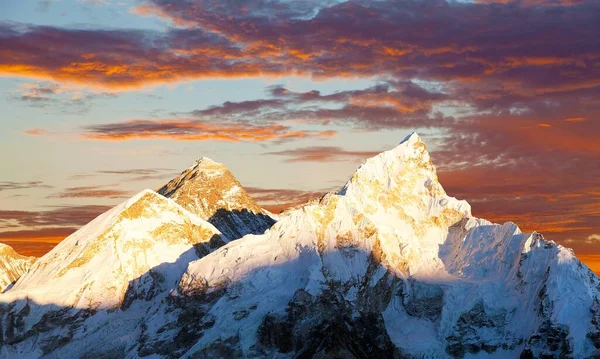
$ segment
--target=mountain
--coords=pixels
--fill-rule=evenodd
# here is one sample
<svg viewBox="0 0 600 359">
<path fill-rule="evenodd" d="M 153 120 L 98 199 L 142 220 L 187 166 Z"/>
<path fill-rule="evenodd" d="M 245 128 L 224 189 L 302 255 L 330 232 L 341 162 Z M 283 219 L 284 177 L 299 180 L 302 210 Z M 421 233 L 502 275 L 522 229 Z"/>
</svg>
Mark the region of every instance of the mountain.
<svg viewBox="0 0 600 359">
<path fill-rule="evenodd" d="M 262 234 L 275 223 L 275 220 L 250 197 L 237 180 L 224 165 L 203 157 L 198 160 L 190 167 L 160 189 L 158 193 L 174 200 L 188 210 L 211 223 L 230 239 L 238 239 L 247 234 Z"/>
<path fill-rule="evenodd" d="M 215 227 L 191 213 L 173 201 L 150 190 L 145 190 L 101 215 L 65 239 L 47 254 L 37 260 L 12 288 L 0 297 L 0 313 L 4 314 L 1 327 L 3 348 L 0 352 L 2 357 L 21 356 L 25 353 L 32 353 L 33 357 L 49 353 L 71 341 L 91 330 L 101 337 L 86 345 L 88 350 L 112 335 L 120 337 L 129 331 L 134 331 L 144 317 L 144 305 L 131 306 L 137 301 L 148 302 L 155 300 L 160 301 L 178 281 L 189 262 L 202 256 L 228 241 Z M 79 353 L 75 351 L 67 356 L 78 357 Z"/>
<path fill-rule="evenodd" d="M 496 224 L 473 217 L 468 203 L 446 195 L 424 143 L 415 133 L 394 148 L 367 160 L 340 190 L 281 214 L 276 223 L 263 233 L 230 240 L 213 226 L 174 202 L 171 190 L 161 191 L 170 199 L 147 191 L 94 220 L 43 257 L 0 298 L 0 354 L 4 357 L 28 357 L 277 358 L 429 358 L 452 357 L 592 358 L 600 356 L 600 280 L 567 249 L 535 233 L 522 233 L 514 223 Z M 233 208 L 239 201 L 229 196 L 214 198 L 211 194 L 231 192 L 204 188 L 210 200 L 202 201 L 203 193 L 194 193 L 183 191 L 198 209 L 208 208 L 205 203 L 219 203 L 220 208 Z M 192 240 L 183 228 L 189 220 L 204 230 Z M 126 210 L 145 196 L 139 212 Z M 114 224 L 128 212 L 137 214 L 120 225 Z M 195 179 L 184 175 L 169 187 Z M 222 167 L 204 160 L 205 167 Z M 142 262 L 131 258 L 153 258 Z M 203 167 L 204 177 L 212 173 Z"/>
<path fill-rule="evenodd" d="M 543 238 L 537 233 L 523 234 L 513 222 L 500 225 L 472 217 L 468 203 L 447 196 L 439 182 L 426 147 L 418 136 L 413 134 L 395 148 L 366 161 L 339 192 L 326 195 L 319 203 L 307 205 L 284 216 L 265 235 L 230 243 L 210 255 L 190 264 L 179 285 L 179 293 L 202 303 L 205 318 L 212 318 L 212 327 L 201 330 L 194 345 L 187 348 L 187 355 L 203 357 L 219 356 L 276 357 L 463 357 L 473 354 L 494 354 L 503 357 L 592 357 L 599 354 L 598 299 L 599 279 L 567 249 Z"/>
<path fill-rule="evenodd" d="M 31 257 L 19 255 L 13 248 L 8 245 L 0 243 L 0 292 L 4 291 L 8 287 L 18 279 L 22 274 L 26 272 L 35 260 L 35 257 Z"/>
</svg>

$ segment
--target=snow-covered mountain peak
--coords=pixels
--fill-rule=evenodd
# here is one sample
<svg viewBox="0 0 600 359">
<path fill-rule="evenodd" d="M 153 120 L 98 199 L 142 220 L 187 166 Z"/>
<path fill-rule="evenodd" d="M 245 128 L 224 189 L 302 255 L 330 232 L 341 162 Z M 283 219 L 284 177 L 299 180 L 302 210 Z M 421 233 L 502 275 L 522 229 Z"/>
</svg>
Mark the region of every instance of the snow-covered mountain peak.
<svg viewBox="0 0 600 359">
<path fill-rule="evenodd" d="M 226 167 L 205 157 L 194 161 L 194 165 L 187 169 L 160 189 L 157 192 L 174 200 L 194 213 L 207 220 L 211 218 L 218 209 L 245 209 L 258 213 L 262 209 L 248 195 L 237 180 Z"/>
<path fill-rule="evenodd" d="M 422 222 L 434 222 L 441 227 L 447 228 L 463 218 L 471 216 L 470 205 L 465 201 L 460 201 L 448 196 L 439 182 L 436 171 L 426 146 L 417 134 L 413 133 L 402 141 L 398 146 L 366 160 L 338 193 L 351 201 L 353 205 L 380 223 L 390 221 L 394 222 L 399 218 L 410 219 L 409 222 L 417 226 Z"/>
<path fill-rule="evenodd" d="M 172 199 L 201 218 L 210 222 L 231 239 L 239 238 L 248 233 L 261 234 L 275 222 L 248 194 L 239 182 L 225 166 L 205 157 L 200 157 L 194 164 L 157 191 L 161 194 Z"/>
<path fill-rule="evenodd" d="M 52 250 L 35 262 L 27 273 L 20 278 L 6 295 L 2 301 L 29 298 L 39 304 L 50 303 L 69 307 L 86 308 L 112 308 L 122 304 L 127 291 L 133 281 L 164 263 L 172 263 L 184 258 L 178 270 L 172 270 L 162 276 L 180 275 L 188 262 L 223 244 L 226 240 L 215 227 L 191 213 L 173 201 L 150 190 L 144 190 L 99 216 L 60 243 Z"/>
<path fill-rule="evenodd" d="M 226 167 L 222 164 L 217 162 L 207 157 L 203 156 L 193 162 L 195 163 L 190 167 L 221 167 L 225 168 Z"/>
<path fill-rule="evenodd" d="M 18 279 L 21 275 L 27 271 L 36 258 L 20 255 L 11 246 L 1 243 L 0 244 L 0 292 L 4 291 L 7 287 Z"/>
</svg>

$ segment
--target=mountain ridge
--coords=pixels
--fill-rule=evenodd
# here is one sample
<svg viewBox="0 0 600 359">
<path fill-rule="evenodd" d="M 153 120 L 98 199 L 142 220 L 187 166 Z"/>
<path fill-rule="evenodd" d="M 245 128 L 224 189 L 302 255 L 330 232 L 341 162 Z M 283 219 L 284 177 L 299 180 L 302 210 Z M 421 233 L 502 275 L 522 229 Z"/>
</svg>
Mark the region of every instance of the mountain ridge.
<svg viewBox="0 0 600 359">
<path fill-rule="evenodd" d="M 243 210 L 246 197 L 224 196 L 240 183 L 219 163 L 202 158 L 159 191 L 166 196 L 144 190 L 135 201 L 150 196 L 138 212 L 115 208 L 92 222 L 89 228 L 112 233 L 109 243 L 146 243 L 155 261 L 124 277 L 114 277 L 115 251 L 98 251 L 104 267 L 100 278 L 121 284 L 119 295 L 108 296 L 102 291 L 94 291 L 94 299 L 103 298 L 99 306 L 80 305 L 81 300 L 59 303 L 36 296 L 36 284 L 49 281 L 48 288 L 58 283 L 42 271 L 32 269 L 0 298 L 0 356 L 28 354 L 32 357 L 93 356 L 188 358 L 219 357 L 395 357 L 526 357 L 595 357 L 600 355 L 600 280 L 567 249 L 534 233 L 522 233 L 515 223 L 496 224 L 472 216 L 469 203 L 446 195 L 424 143 L 418 135 L 412 134 L 394 148 L 368 159 L 339 191 L 283 213 L 269 225 L 258 217 L 245 217 L 245 221 L 260 220 L 251 226 L 242 219 L 242 237 L 230 238 L 220 228 L 235 230 L 236 220 L 209 222 L 221 205 L 228 211 Z M 55 251 L 75 260 L 85 257 L 74 249 L 80 232 Z M 209 233 L 189 241 L 182 216 Z M 110 212 L 125 214 L 127 227 L 111 232 Z M 149 233 L 147 220 L 160 221 L 163 237 Z M 34 266 L 64 267 L 50 255 Z M 104 243 L 91 234 L 85 243 Z M 85 275 L 89 279 L 97 265 L 89 265 Z M 79 288 L 70 288 L 70 296 L 80 296 Z M 263 213 L 251 204 L 248 213 Z M 168 251 L 174 240 L 177 251 Z M 192 242 L 201 243 L 199 251 Z"/>
<path fill-rule="evenodd" d="M 26 273 L 31 265 L 36 259 L 35 257 L 31 257 L 20 255 L 14 249 L 8 245 L 0 243 L 0 292 L 2 292 L 15 282 L 24 273 Z"/>
</svg>

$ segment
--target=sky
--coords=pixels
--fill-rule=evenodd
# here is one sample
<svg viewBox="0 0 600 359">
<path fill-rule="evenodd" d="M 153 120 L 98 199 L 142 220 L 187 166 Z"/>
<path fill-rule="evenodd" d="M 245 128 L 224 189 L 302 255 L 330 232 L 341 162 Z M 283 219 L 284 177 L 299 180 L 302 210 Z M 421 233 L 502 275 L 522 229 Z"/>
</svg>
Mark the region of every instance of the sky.
<svg viewBox="0 0 600 359">
<path fill-rule="evenodd" d="M 596 0 L 393 0 L 389 1 L 285 0 L 120 0 L 2 0 L 0 12 L 0 240 L 24 254 L 41 255 L 66 236 L 112 206 L 143 189 L 157 189 L 203 155 L 226 165 L 259 203 L 274 212 L 340 187 L 366 158 L 391 148 L 414 130 L 420 134 L 430 151 L 442 184 L 450 195 L 470 201 L 474 215 L 496 222 L 514 221 L 525 231 L 535 231 L 570 248 L 593 269 L 600 272 L 600 139 L 600 2 Z"/>
</svg>

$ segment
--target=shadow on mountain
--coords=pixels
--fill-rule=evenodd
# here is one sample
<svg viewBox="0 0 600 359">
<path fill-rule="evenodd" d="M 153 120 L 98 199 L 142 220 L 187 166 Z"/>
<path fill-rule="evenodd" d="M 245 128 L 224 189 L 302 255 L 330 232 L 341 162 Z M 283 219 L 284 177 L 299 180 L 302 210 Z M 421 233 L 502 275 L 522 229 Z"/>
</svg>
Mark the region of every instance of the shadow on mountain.
<svg viewBox="0 0 600 359">
<path fill-rule="evenodd" d="M 195 275 L 183 275 L 191 261 L 197 258 L 198 248 L 191 248 L 172 263 L 163 263 L 130 281 L 120 307 L 91 309 L 67 308 L 51 304 L 42 305 L 27 299 L 0 305 L 0 357 L 17 356 L 37 351 L 49 357 L 112 358 L 156 356 L 175 359 L 185 355 L 195 358 L 284 357 L 303 358 L 398 358 L 411 357 L 403 348 L 409 344 L 396 337 L 395 343 L 387 332 L 384 312 L 391 311 L 436 327 L 440 325 L 447 293 L 446 285 L 400 278 L 381 266 L 379 254 L 348 243 L 332 252 L 320 252 L 311 247 L 297 247 L 297 257 L 274 265 L 255 264 L 246 274 L 234 276 L 231 270 L 226 270 L 218 277 L 205 278 L 200 273 L 210 273 L 218 268 L 209 268 Z M 461 358 L 470 353 L 493 353 L 500 350 L 515 350 L 528 345 L 559 347 L 557 353 L 569 345 L 568 333 L 557 327 L 543 327 L 531 337 L 502 342 L 497 341 L 510 323 L 505 313 L 489 312 L 483 301 L 476 301 L 471 308 L 463 308 L 464 312 L 453 325 L 452 335 L 442 339 L 447 356 Z M 464 229 L 460 222 L 451 228 L 447 244 L 453 244 L 451 235 L 460 235 Z M 226 256 L 229 248 L 225 246 L 207 256 Z M 440 247 L 440 256 L 446 256 L 448 247 Z M 501 335 L 488 337 L 489 331 L 497 331 Z"/>
<path fill-rule="evenodd" d="M 253 288 L 250 293 L 243 293 L 243 287 L 251 283 L 262 283 L 269 272 L 292 278 L 306 271 L 305 261 L 293 260 L 274 266 L 255 268 L 238 283 L 225 278 L 218 283 L 196 281 L 197 287 L 186 287 L 179 280 L 192 257 L 196 257 L 196 248 L 190 248 L 173 263 L 162 263 L 129 282 L 121 307 L 88 309 L 36 303 L 30 298 L 0 305 L 1 324 L 0 347 L 2 356 L 36 352 L 51 357 L 122 358 L 133 353 L 140 356 L 156 354 L 169 358 L 177 358 L 189 351 L 196 358 L 235 358 L 243 356 L 240 335 L 218 338 L 204 348 L 194 350 L 193 346 L 223 317 L 233 318 L 234 323 L 245 319 L 243 326 L 256 327 L 257 344 L 250 349 L 251 354 L 267 358 L 282 352 L 298 358 L 328 357 L 361 358 L 373 357 L 398 358 L 403 357 L 387 335 L 381 313 L 391 298 L 402 293 L 402 279 L 392 279 L 388 273 L 372 288 L 367 277 L 356 283 L 362 293 L 355 304 L 345 298 L 353 285 L 333 280 L 324 283 L 318 295 L 311 294 L 302 287 L 281 289 L 281 286 Z M 265 307 L 265 303 L 282 296 L 289 297 L 285 307 Z M 218 314 L 211 311 L 218 302 L 220 310 Z M 239 305 L 249 301 L 253 303 L 243 308 Z M 320 255 L 312 251 L 316 259 Z"/>
<path fill-rule="evenodd" d="M 196 358 L 238 358 L 247 355 L 251 357 L 272 357 L 284 355 L 298 358 L 399 358 L 404 357 L 392 342 L 385 328 L 382 312 L 394 295 L 402 295 L 402 280 L 386 274 L 372 286 L 371 281 L 374 269 L 365 277 L 352 283 L 331 280 L 321 283 L 318 294 L 312 294 L 305 289 L 309 282 L 307 272 L 309 263 L 315 263 L 302 257 L 273 266 L 263 266 L 255 268 L 238 281 L 233 281 L 226 275 L 210 281 L 202 277 L 180 282 L 177 296 L 168 296 L 169 309 L 178 315 L 175 323 L 168 323 L 149 334 L 148 339 L 173 329 L 173 336 L 163 336 L 161 340 L 143 340 L 138 355 L 143 356 L 156 354 L 175 358 L 187 353 Z M 242 341 L 248 341 L 241 332 L 254 333 L 256 343 L 249 348 L 242 349 Z M 353 289 L 360 288 L 356 302 L 348 301 L 347 296 Z M 206 336 L 213 338 L 207 345 L 193 346 Z M 304 255 L 313 255 L 318 261 L 320 254 L 305 248 Z M 238 328 L 232 336 L 218 328 Z M 353 257 L 360 251 L 366 256 L 371 255 L 359 248 L 353 248 Z M 281 306 L 269 307 L 269 303 L 283 301 Z M 376 266 L 376 259 L 371 257 L 372 266 Z M 303 277 L 303 283 L 298 283 L 295 279 Z"/>
<path fill-rule="evenodd" d="M 83 308 L 62 306 L 54 304 L 40 304 L 27 297 L 10 303 L 0 303 L 0 357 L 7 357 L 40 351 L 40 354 L 53 356 L 56 352 L 58 357 L 103 358 L 123 358 L 128 351 L 136 351 L 140 334 L 144 326 L 143 321 L 156 310 L 174 288 L 176 289 L 180 278 L 190 262 L 198 259 L 199 252 L 206 252 L 210 244 L 205 248 L 192 247 L 180 255 L 176 261 L 171 263 L 164 262 L 150 269 L 142 275 L 130 281 L 120 306 L 115 307 Z"/>
<path fill-rule="evenodd" d="M 255 213 L 246 209 L 238 210 L 227 210 L 223 208 L 220 208 L 207 220 L 225 235 L 232 240 L 238 239 L 248 234 L 253 234 L 258 235 L 262 234 L 272 226 L 276 221 L 269 216 L 262 213 Z"/>
</svg>

